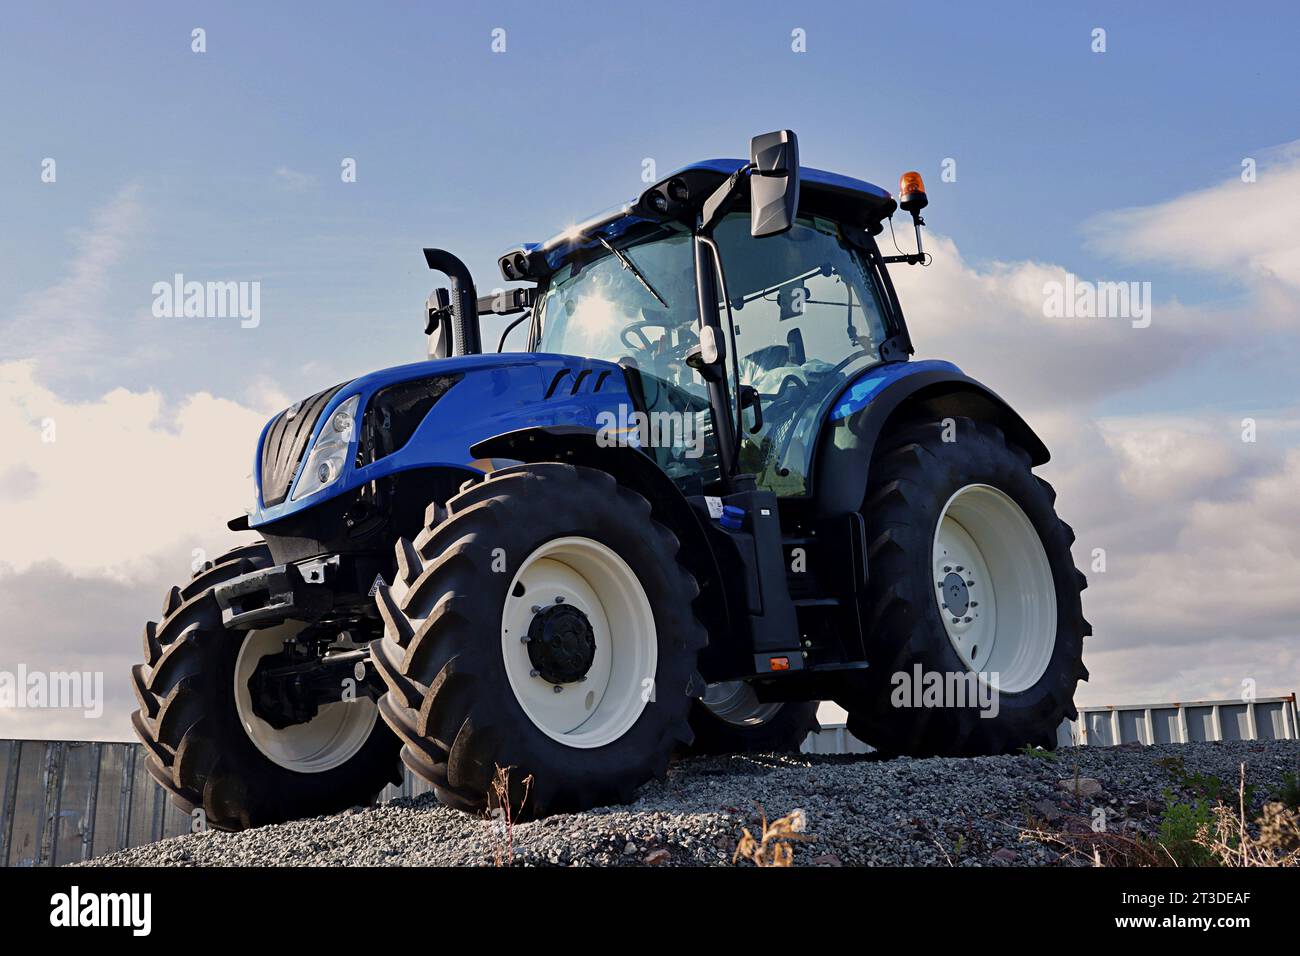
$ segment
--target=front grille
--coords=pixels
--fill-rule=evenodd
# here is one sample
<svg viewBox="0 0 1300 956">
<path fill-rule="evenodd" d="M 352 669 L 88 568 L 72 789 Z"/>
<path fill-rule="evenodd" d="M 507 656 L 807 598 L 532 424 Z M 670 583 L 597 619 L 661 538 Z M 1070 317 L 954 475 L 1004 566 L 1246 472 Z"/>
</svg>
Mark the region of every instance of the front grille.
<svg viewBox="0 0 1300 956">
<path fill-rule="evenodd" d="M 260 471 L 262 502 L 267 507 L 279 504 L 285 500 L 297 468 L 303 456 L 318 418 L 328 403 L 344 385 L 340 384 L 316 394 L 279 414 L 272 422 L 267 431 L 261 454 Z"/>
</svg>

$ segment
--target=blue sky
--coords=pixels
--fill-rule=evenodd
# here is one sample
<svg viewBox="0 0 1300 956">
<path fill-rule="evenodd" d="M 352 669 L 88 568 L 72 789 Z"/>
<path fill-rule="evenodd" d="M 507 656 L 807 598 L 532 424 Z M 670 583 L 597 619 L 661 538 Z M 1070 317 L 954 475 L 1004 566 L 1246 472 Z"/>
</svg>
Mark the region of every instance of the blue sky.
<svg viewBox="0 0 1300 956">
<path fill-rule="evenodd" d="M 498 284 L 495 256 L 638 193 L 647 157 L 661 175 L 694 160 L 745 153 L 750 135 L 787 126 L 798 132 L 803 162 L 896 188 L 898 173 L 917 168 L 928 183 L 931 267 L 896 274 L 919 353 L 953 360 L 1006 396 L 1047 439 L 1060 510 L 1078 533 L 1075 561 L 1091 575 L 1084 608 L 1097 630 L 1085 655 L 1094 679 L 1078 696 L 1086 704 L 1235 695 L 1247 679 L 1268 694 L 1300 686 L 1300 534 L 1300 109 L 1300 11 L 1293 4 L 1141 3 L 721 4 L 318 3 L 55 3 L 10 5 L 0 35 L 0 427 L 8 456 L 0 459 L 0 653 L 35 668 L 96 667 L 107 674 L 111 722 L 95 728 L 0 712 L 0 734 L 125 738 L 139 628 L 197 553 L 222 550 L 225 520 L 245 507 L 258 428 L 288 402 L 358 374 L 424 357 L 420 307 L 434 284 L 419 249 L 442 245 L 465 258 L 484 292 Z M 1064 276 L 1152 283 L 1153 325 L 1047 319 L 1042 288 Z M 154 319 L 152 286 L 178 273 L 190 280 L 261 282 L 261 325 L 243 330 L 236 319 Z M 1258 160 L 1258 182 L 1240 181 L 1243 158 Z M 340 181 L 342 159 L 356 159 L 357 183 Z M 206 53 L 191 52 L 193 28 L 206 30 Z M 44 158 L 56 160 L 57 182 L 40 181 Z M 1244 418 L 1258 421 L 1258 441 L 1241 440 Z M 1108 553 L 1109 570 L 1090 570 L 1096 548 Z M 506 52 L 492 53 L 493 29 L 505 29 Z M 1091 52 L 1096 27 L 1106 30 L 1106 53 Z M 794 29 L 805 30 L 807 53 L 791 51 Z M 42 440 L 45 421 L 58 421 L 58 443 Z M 493 346 L 502 322 L 486 322 L 484 342 Z M 940 178 L 946 158 L 956 160 L 956 182 Z"/>
<path fill-rule="evenodd" d="M 173 398 L 198 386 L 229 393 L 256 375 L 283 382 L 288 394 L 418 355 L 417 308 L 432 284 L 418 253 L 422 244 L 447 245 L 467 259 L 482 285 L 495 284 L 494 255 L 510 243 L 539 238 L 637 191 L 643 157 L 654 157 L 661 172 L 694 159 L 743 152 L 749 134 L 786 125 L 800 133 L 805 161 L 894 186 L 899 171 L 920 168 L 931 188 L 931 227 L 955 238 L 968 262 L 1030 259 L 1062 263 L 1084 277 L 1116 275 L 1122 263 L 1083 242 L 1082 226 L 1103 211 L 1158 202 L 1236 175 L 1241 158 L 1295 137 L 1295 7 L 1256 5 L 1249 16 L 1227 16 L 1214 4 L 934 4 L 921 9 L 839 4 L 482 4 L 323 4 L 132 4 L 129 16 L 105 4 L 24 5 L 10 10 L 0 48 L 3 214 L 8 226 L 0 237 L 0 310 L 58 281 L 90 212 L 132 186 L 140 220 L 97 314 L 114 341 L 158 353 L 130 373 Z M 200 278 L 261 279 L 265 327 L 255 336 L 212 322 L 160 328 L 148 322 L 149 287 L 177 271 Z M 1146 270 L 1158 297 L 1175 287 L 1183 302 L 1232 297 L 1231 282 Z M 48 371 L 88 395 L 115 382 L 102 367 Z M 40 183 L 39 162 L 48 155 L 58 162 L 58 185 Z M 938 166 L 946 156 L 957 160 L 957 183 L 941 183 Z M 340 182 L 341 158 L 358 160 L 358 182 Z M 207 53 L 190 52 L 190 29 L 207 30 Z M 1107 30 L 1107 53 L 1091 53 L 1091 30 Z M 806 30 L 808 53 L 790 52 L 793 28 Z M 504 55 L 489 49 L 494 27 L 507 30 Z M 1191 398 L 1186 381 L 1165 383 L 1177 401 Z M 1155 408 L 1171 398 L 1150 389 L 1141 400 Z"/>
</svg>

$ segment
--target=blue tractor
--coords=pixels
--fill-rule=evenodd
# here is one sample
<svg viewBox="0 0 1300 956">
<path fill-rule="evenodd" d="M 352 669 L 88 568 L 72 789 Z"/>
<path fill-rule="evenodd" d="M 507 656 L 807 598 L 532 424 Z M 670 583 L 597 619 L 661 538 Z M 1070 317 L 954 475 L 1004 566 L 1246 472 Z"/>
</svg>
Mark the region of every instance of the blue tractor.
<svg viewBox="0 0 1300 956">
<path fill-rule="evenodd" d="M 425 305 L 429 360 L 361 376 L 299 401 L 266 424 L 256 451 L 257 504 L 230 525 L 261 538 L 225 555 L 167 594 L 161 622 L 146 625 L 133 725 L 148 751 L 148 769 L 182 807 L 230 830 L 367 803 L 406 766 L 431 784 L 442 803 L 474 812 L 509 802 L 513 813 L 532 816 L 627 801 L 678 754 L 799 749 L 823 700 L 845 707 L 851 732 L 885 753 L 974 755 L 1053 745 L 1083 668 L 1082 575 L 1072 566 L 1072 530 L 1055 515 L 1053 489 L 1031 472 L 1049 453 L 1024 420 L 995 394 L 945 361 L 909 361 L 913 350 L 888 266 L 921 264 L 922 179 L 906 173 L 897 199 L 870 183 L 799 165 L 796 137 L 785 130 L 754 138 L 749 159 L 704 161 L 675 172 L 618 209 L 500 258 L 507 289 L 479 299 L 465 265 L 443 250 L 424 250 L 428 265 L 450 279 Z M 529 323 L 527 351 L 482 353 L 478 317 L 491 312 Z M 883 256 L 875 239 L 899 205 L 914 218 L 917 253 Z"/>
</svg>

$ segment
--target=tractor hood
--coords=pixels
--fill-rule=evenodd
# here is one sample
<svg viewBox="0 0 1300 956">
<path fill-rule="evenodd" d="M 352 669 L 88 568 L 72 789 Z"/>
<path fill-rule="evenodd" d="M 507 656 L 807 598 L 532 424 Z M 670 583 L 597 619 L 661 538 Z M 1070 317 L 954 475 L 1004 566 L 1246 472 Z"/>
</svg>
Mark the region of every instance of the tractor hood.
<svg viewBox="0 0 1300 956">
<path fill-rule="evenodd" d="M 323 391 L 289 407 L 270 420 L 261 432 L 254 461 L 256 497 L 248 519 L 249 527 L 259 527 L 349 493 L 367 483 L 405 470 L 444 466 L 485 470 L 488 464 L 472 460 L 470 445 L 495 435 L 531 426 L 570 425 L 597 427 L 597 413 L 631 403 L 623 370 L 610 362 L 544 353 L 471 354 L 401 366 L 375 372 Z"/>
</svg>

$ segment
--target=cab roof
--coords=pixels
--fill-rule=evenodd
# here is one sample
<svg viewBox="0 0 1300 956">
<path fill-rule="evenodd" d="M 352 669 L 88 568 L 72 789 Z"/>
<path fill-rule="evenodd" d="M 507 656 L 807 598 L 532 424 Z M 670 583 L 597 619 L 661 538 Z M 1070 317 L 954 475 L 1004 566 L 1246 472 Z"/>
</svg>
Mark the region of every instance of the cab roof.
<svg viewBox="0 0 1300 956">
<path fill-rule="evenodd" d="M 594 233 L 601 232 L 609 236 L 616 235 L 637 222 L 692 219 L 702 203 L 722 182 L 747 164 L 744 160 L 736 158 L 707 159 L 681 168 L 645 190 L 640 196 L 590 217 L 541 243 L 527 243 L 515 247 L 503 256 L 503 274 L 508 279 L 520 278 L 506 273 L 504 262 L 520 251 L 534 263 L 533 269 L 546 272 L 549 259 L 553 267 L 565 247 L 590 241 Z M 896 202 L 888 191 L 870 182 L 811 167 L 800 166 L 800 213 L 824 216 L 878 234 L 882 221 L 896 210 Z M 667 212 L 651 204 L 655 195 L 667 196 L 669 183 L 684 185 L 687 197 L 684 201 L 671 201 Z"/>
</svg>

